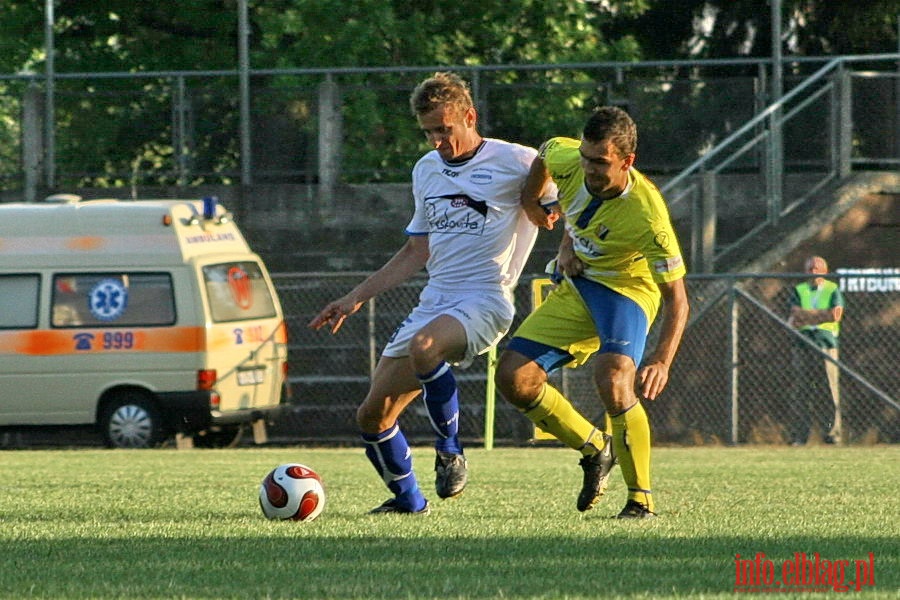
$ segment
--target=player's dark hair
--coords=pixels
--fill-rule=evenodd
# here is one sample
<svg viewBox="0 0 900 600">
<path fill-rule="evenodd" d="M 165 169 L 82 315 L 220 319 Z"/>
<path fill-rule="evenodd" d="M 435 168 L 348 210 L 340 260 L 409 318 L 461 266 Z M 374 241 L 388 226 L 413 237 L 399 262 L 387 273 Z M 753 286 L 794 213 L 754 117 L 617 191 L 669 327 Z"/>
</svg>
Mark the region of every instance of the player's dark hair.
<svg viewBox="0 0 900 600">
<path fill-rule="evenodd" d="M 612 144 L 621 158 L 636 152 L 637 142 L 637 127 L 627 112 L 617 107 L 611 106 L 603 106 L 594 110 L 583 129 L 583 139 L 594 143 L 609 140 Z"/>
<path fill-rule="evenodd" d="M 474 106 L 468 83 L 457 75 L 450 72 L 438 72 L 417 85 L 410 97 L 410 105 L 414 116 L 425 114 L 443 106 L 449 105 L 455 107 L 458 112 L 464 112 Z"/>
</svg>

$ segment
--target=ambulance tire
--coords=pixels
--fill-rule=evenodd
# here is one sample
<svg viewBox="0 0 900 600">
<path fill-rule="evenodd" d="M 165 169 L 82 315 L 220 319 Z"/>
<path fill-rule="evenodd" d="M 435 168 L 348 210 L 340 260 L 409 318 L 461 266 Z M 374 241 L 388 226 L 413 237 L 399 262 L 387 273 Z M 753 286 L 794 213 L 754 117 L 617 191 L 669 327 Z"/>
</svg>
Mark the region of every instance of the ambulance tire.
<svg viewBox="0 0 900 600">
<path fill-rule="evenodd" d="M 150 448 L 158 446 L 167 437 L 160 411 L 148 393 L 137 390 L 121 390 L 114 392 L 105 402 L 98 423 L 100 431 L 107 446 L 113 448 Z"/>
</svg>

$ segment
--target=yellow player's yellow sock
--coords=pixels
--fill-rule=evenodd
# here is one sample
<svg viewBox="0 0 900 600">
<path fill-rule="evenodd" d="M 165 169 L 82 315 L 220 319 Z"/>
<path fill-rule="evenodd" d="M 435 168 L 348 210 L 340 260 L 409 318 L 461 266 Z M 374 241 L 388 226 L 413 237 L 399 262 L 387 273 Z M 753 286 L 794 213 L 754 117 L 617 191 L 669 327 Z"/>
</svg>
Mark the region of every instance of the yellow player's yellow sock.
<svg viewBox="0 0 900 600">
<path fill-rule="evenodd" d="M 649 421 L 643 406 L 639 402 L 625 412 L 611 417 L 613 433 L 613 447 L 616 453 L 623 477 L 628 489 L 628 499 L 637 501 L 646 506 L 650 511 L 654 511 L 651 489 L 650 468 L 651 441 Z"/>
<path fill-rule="evenodd" d="M 526 416 L 541 429 L 551 434 L 570 447 L 581 452 L 585 456 L 590 456 L 595 454 L 604 447 L 603 432 L 582 416 L 562 394 L 552 386 L 545 384 L 543 389 L 536 402 L 523 412 Z"/>
</svg>

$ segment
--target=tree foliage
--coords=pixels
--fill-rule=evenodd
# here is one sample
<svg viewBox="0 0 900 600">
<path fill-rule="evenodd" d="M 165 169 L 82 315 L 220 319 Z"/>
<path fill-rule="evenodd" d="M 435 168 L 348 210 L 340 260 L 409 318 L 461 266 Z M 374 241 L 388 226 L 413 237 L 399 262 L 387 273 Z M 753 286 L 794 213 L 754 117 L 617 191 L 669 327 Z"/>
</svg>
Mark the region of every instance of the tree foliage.
<svg viewBox="0 0 900 600">
<path fill-rule="evenodd" d="M 543 0 L 249 0 L 251 66 L 255 69 L 296 69 L 322 67 L 454 66 L 579 63 L 689 57 L 767 56 L 770 50 L 770 12 L 768 0 L 559 0 L 551 3 Z M 195 181 L 234 180 L 239 164 L 237 84 L 234 74 L 217 78 L 57 79 L 58 172 L 77 183 L 124 184 L 139 171 L 154 171 L 157 181 L 171 183 L 177 176 L 179 122 L 191 133 L 183 159 L 189 165 Z M 54 33 L 56 73 L 233 70 L 237 69 L 238 0 L 104 0 L 56 0 Z M 376 76 L 348 72 L 341 75 L 345 145 L 353 150 L 352 165 L 361 173 L 384 179 L 406 178 L 411 160 L 422 148 L 406 104 L 407 93 L 423 73 L 397 71 Z M 505 94 L 503 85 L 518 84 L 516 97 L 505 96 L 481 116 L 487 134 L 500 129 L 510 138 L 533 144 L 555 133 L 574 133 L 586 108 L 604 99 L 594 74 L 550 68 L 530 71 L 493 71 L 482 73 L 475 87 L 482 101 Z M 281 171 L 314 171 L 318 92 L 323 76 L 259 76 L 252 79 L 254 156 L 278 178 Z M 857 0 L 853 3 L 822 0 L 783 0 L 785 52 L 797 54 L 895 52 L 897 0 Z M 6 0 L 0 4 L 0 72 L 42 74 L 44 67 L 44 1 Z M 26 84 L 7 80 L 2 88 L 0 139 L 16 139 L 15 113 Z M 0 160 L 5 163 L 18 153 L 8 151 Z M 695 99 L 675 98 L 671 107 Z M 173 101 L 183 91 L 184 103 Z"/>
<path fill-rule="evenodd" d="M 58 72 L 179 70 L 184 69 L 226 69 L 234 67 L 236 56 L 235 44 L 237 23 L 234 0 L 155 0 L 151 2 L 135 2 L 131 0 L 57 0 L 54 11 L 55 67 Z M 0 68 L 3 72 L 44 71 L 44 2 L 39 0 L 5 0 L 0 6 Z"/>
<path fill-rule="evenodd" d="M 638 59 L 638 45 L 626 34 L 602 38 L 600 23 L 614 14 L 579 0 L 546 3 L 540 0 L 461 0 L 451 3 L 428 0 L 268 0 L 249 3 L 251 64 L 254 69 L 418 65 L 469 65 Z M 218 70 L 236 68 L 237 4 L 235 0 L 157 0 L 152 3 L 112 0 L 102 3 L 73 0 L 56 3 L 54 32 L 56 73 L 107 71 Z M 155 170 L 158 178 L 175 179 L 174 129 L 168 114 L 177 83 L 173 78 L 57 81 L 58 172 L 104 174 L 79 183 L 122 184 L 139 171 Z M 353 164 L 362 171 L 382 173 L 399 164 L 406 174 L 410 156 L 419 152 L 421 142 L 406 108 L 406 97 L 416 77 L 399 73 L 374 81 L 361 75 L 345 75 L 341 80 L 347 146 L 354 149 Z M 316 134 L 316 93 L 320 78 L 294 77 L 253 78 L 255 133 L 254 152 L 259 162 L 275 170 L 308 170 L 316 157 L 310 156 Z M 235 78 L 214 83 L 187 81 L 187 97 L 190 109 L 192 171 L 204 179 L 233 180 L 238 160 Z M 8 72 L 43 71 L 43 5 L 32 1 L 9 0 L 0 9 L 0 68 Z M 531 100 L 519 98 L 518 109 L 536 112 L 544 100 L 536 92 Z M 622 6 L 634 10 L 632 0 L 622 0 Z"/>
<path fill-rule="evenodd" d="M 453 2 L 434 0 L 360 0 L 350 3 L 339 0 L 320 0 L 313 2 L 265 2 L 254 9 L 257 22 L 264 32 L 256 47 L 256 63 L 282 67 L 321 65 L 336 66 L 358 66 L 494 64 L 607 60 L 624 51 L 620 44 L 629 37 L 621 33 L 604 39 L 597 24 L 611 17 L 580 0 L 564 0 L 550 3 L 539 0 L 460 0 Z M 626 43 L 624 59 L 634 58 L 633 46 Z"/>
<path fill-rule="evenodd" d="M 677 2 L 650 0 L 648 10 L 638 13 L 631 13 L 606 25 L 612 29 L 623 28 L 633 32 L 647 59 L 700 58 L 716 58 L 746 56 L 761 57 L 771 56 L 772 9 L 771 0 L 681 0 Z M 786 55 L 847 55 L 898 52 L 897 26 L 900 4 L 897 0 L 856 0 L 852 2 L 827 0 L 781 0 L 782 52 Z"/>
</svg>

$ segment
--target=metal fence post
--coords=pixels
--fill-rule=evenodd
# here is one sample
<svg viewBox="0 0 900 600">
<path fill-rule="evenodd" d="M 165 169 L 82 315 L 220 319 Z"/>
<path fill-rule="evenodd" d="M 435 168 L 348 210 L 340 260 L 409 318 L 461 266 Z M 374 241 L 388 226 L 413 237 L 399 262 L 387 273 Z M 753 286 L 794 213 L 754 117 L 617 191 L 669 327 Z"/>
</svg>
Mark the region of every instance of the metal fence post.
<svg viewBox="0 0 900 600">
<path fill-rule="evenodd" d="M 757 77 L 754 82 L 755 92 L 753 107 L 755 116 L 759 114 L 768 106 L 768 93 L 769 79 L 765 65 L 761 63 L 757 66 Z M 757 144 L 754 151 L 755 156 L 754 161 L 754 165 L 758 168 L 763 168 L 766 163 L 766 148 L 765 144 Z M 760 121 L 755 128 L 757 135 L 764 136 L 766 128 L 765 122 Z"/>
<path fill-rule="evenodd" d="M 783 136 L 782 121 L 783 111 L 781 105 L 783 94 L 783 78 L 782 45 L 781 33 L 782 29 L 782 5 L 781 0 L 771 0 L 771 18 L 772 32 L 771 36 L 772 50 L 772 103 L 778 103 L 777 107 L 770 116 L 769 140 L 770 144 L 770 168 L 767 172 L 769 179 L 769 194 L 768 217 L 771 224 L 776 224 L 780 218 L 783 204 Z"/>
<path fill-rule="evenodd" d="M 496 345 L 489 350 L 487 357 L 487 375 L 485 396 L 484 439 L 484 446 L 485 450 L 492 450 L 494 446 L 494 438 L 495 416 L 496 392 L 494 378 L 497 360 L 497 354 Z"/>
<path fill-rule="evenodd" d="M 900 129 L 900 61 L 897 61 L 897 71 L 895 81 L 895 125 L 894 144 L 896 156 L 900 156 L 900 134 L 897 133 L 897 129 Z M 898 37 L 897 50 L 898 54 L 900 54 L 900 10 L 896 16 L 896 32 Z"/>
<path fill-rule="evenodd" d="M 188 164 L 190 152 L 190 147 L 187 122 L 189 109 L 187 105 L 185 79 L 183 75 L 178 75 L 175 79 L 175 91 L 173 102 L 172 141 L 178 185 L 182 186 L 186 185 L 189 179 L 189 169 Z"/>
<path fill-rule="evenodd" d="M 775 110 L 768 117 L 769 126 L 767 150 L 767 163 L 765 172 L 768 201 L 767 217 L 770 224 L 775 225 L 780 219 L 783 201 L 783 164 L 782 111 L 780 106 Z"/>
<path fill-rule="evenodd" d="M 479 128 L 485 135 L 489 135 L 491 130 L 490 120 L 491 122 L 490 107 L 486 93 L 481 84 L 481 73 L 477 70 L 473 70 L 470 74 L 470 82 L 471 94 L 478 113 L 478 118 Z"/>
<path fill-rule="evenodd" d="M 240 120 L 241 177 L 241 185 L 251 185 L 253 181 L 252 172 L 252 154 L 250 104 L 250 69 L 249 42 L 250 28 L 248 18 L 248 0 L 240 0 L 238 8 L 239 31 L 238 40 L 239 68 Z"/>
<path fill-rule="evenodd" d="M 838 67 L 836 77 L 838 85 L 838 112 L 839 116 L 838 131 L 838 178 L 843 179 L 849 176 L 851 172 L 851 161 L 853 141 L 851 82 L 850 74 L 842 62 Z"/>
<path fill-rule="evenodd" d="M 739 322 L 740 315 L 736 287 L 736 281 L 732 278 L 730 282 L 729 296 L 730 310 L 729 346 L 730 350 L 729 357 L 730 362 L 729 369 L 730 376 L 729 385 L 731 416 L 731 437 L 730 441 L 732 445 L 737 445 L 739 436 Z"/>
<path fill-rule="evenodd" d="M 55 99 L 55 65 L 54 14 L 55 0 L 46 0 L 45 5 L 45 74 L 44 137 L 45 165 L 44 166 L 45 184 L 50 191 L 55 187 L 56 173 Z"/>
<path fill-rule="evenodd" d="M 374 378 L 374 373 L 377 363 L 376 324 L 376 298 L 371 298 L 368 302 L 368 336 L 369 358 L 369 368 L 370 378 Z"/>
<path fill-rule="evenodd" d="M 42 99 L 39 88 L 33 82 L 26 88 L 22 103 L 22 161 L 24 173 L 24 198 L 26 202 L 34 202 L 37 198 L 37 191 L 42 182 L 45 152 L 42 125 Z"/>
<path fill-rule="evenodd" d="M 701 193 L 694 196 L 694 206 L 692 212 L 691 256 L 693 268 L 696 272 L 705 273 L 710 273 L 714 271 L 717 208 L 716 201 L 716 173 L 709 171 L 702 171 Z"/>
<path fill-rule="evenodd" d="M 318 141 L 318 175 L 319 181 L 318 206 L 322 207 L 331 206 L 329 218 L 335 218 L 336 212 L 331 201 L 341 173 L 341 141 L 343 137 L 343 118 L 341 108 L 340 88 L 331 73 L 327 73 L 319 86 L 318 95 L 318 120 L 319 124 Z"/>
<path fill-rule="evenodd" d="M 841 162 L 842 154 L 840 146 L 841 122 L 841 83 L 840 78 L 841 68 L 838 67 L 833 77 L 828 96 L 829 108 L 828 137 L 828 163 L 830 174 L 836 177 L 841 177 Z"/>
</svg>

